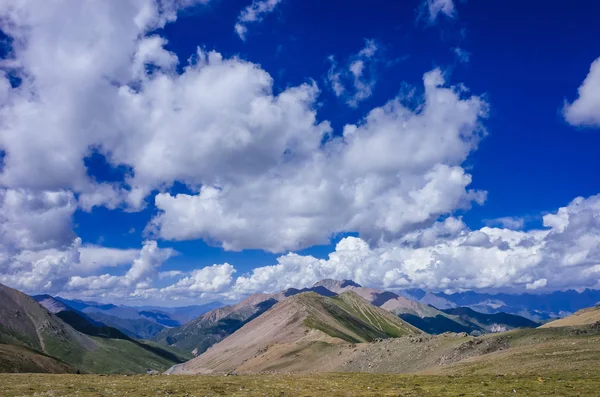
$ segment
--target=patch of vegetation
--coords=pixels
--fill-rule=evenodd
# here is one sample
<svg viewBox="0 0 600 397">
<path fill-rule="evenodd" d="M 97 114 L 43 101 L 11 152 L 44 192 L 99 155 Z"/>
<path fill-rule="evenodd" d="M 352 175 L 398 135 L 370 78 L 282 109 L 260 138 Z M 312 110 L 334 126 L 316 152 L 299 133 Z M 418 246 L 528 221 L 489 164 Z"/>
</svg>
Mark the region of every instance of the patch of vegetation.
<svg viewBox="0 0 600 397">
<path fill-rule="evenodd" d="M 135 397 L 152 395 L 185 396 L 277 396 L 286 397 L 297 396 L 318 397 L 322 396 L 341 397 L 380 396 L 384 397 L 409 396 L 479 396 L 486 395 L 563 396 L 596 395 L 600 387 L 600 371 L 592 371 L 584 373 L 570 373 L 504 376 L 486 375 L 454 376 L 412 375 L 334 374 L 298 375 L 248 375 L 224 377 L 220 376 L 124 376 L 10 374 L 0 375 L 0 396 L 31 396 L 38 395 L 69 396 L 76 395 L 84 397 L 99 396 L 126 396 Z"/>
</svg>

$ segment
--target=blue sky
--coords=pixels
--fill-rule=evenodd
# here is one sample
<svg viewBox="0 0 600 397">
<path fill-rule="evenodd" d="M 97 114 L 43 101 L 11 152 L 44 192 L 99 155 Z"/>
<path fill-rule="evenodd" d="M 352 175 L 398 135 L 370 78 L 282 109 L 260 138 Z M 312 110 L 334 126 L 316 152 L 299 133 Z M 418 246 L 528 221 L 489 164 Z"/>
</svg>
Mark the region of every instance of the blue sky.
<svg viewBox="0 0 600 397">
<path fill-rule="evenodd" d="M 0 282 L 31 292 L 46 292 L 99 299 L 171 303 L 237 298 L 255 292 L 307 286 L 323 277 L 352 278 L 368 286 L 387 288 L 418 287 L 433 290 L 537 291 L 600 286 L 600 204 L 598 178 L 600 167 L 600 61 L 600 25 L 596 21 L 600 6 L 592 2 L 483 1 L 431 0 L 399 1 L 195 0 L 127 1 L 120 5 L 43 5 L 33 0 L 14 8 L 0 7 L 3 47 L 0 80 L 2 149 L 0 226 Z M 79 21 L 68 28 L 61 25 L 61 16 Z"/>
</svg>

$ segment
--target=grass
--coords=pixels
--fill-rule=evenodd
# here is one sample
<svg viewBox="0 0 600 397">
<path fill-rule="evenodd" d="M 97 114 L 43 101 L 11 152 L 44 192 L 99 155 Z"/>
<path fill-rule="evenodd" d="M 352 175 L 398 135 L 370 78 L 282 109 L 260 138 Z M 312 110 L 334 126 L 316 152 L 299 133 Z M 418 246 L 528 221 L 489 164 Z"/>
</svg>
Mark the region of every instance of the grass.
<svg viewBox="0 0 600 397">
<path fill-rule="evenodd" d="M 273 375 L 217 376 L 129 376 L 4 374 L 0 375 L 0 396 L 68 396 L 75 395 L 84 397 L 115 396 L 236 396 L 284 397 L 289 396 L 341 396 L 346 397 L 369 396 L 505 396 L 509 395 L 542 396 L 563 396 L 596 395 L 600 389 L 600 371 L 546 376 L 541 378 L 535 375 L 493 376 L 380 375 L 366 374 Z"/>
</svg>

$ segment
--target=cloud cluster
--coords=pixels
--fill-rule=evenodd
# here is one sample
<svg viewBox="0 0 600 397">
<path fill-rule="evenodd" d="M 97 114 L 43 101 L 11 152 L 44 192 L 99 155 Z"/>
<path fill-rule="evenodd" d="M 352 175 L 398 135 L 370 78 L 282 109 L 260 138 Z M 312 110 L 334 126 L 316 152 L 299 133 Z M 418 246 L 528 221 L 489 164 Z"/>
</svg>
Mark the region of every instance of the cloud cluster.
<svg viewBox="0 0 600 397">
<path fill-rule="evenodd" d="M 265 15 L 273 12 L 276 7 L 282 0 L 253 0 L 251 5 L 242 10 L 234 27 L 235 31 L 241 40 L 245 41 L 248 29 L 247 25 L 251 23 L 256 23 L 261 21 Z"/>
<path fill-rule="evenodd" d="M 578 98 L 572 103 L 564 105 L 564 116 L 568 123 L 575 126 L 591 126 L 600 127 L 600 57 L 591 64 L 589 73 L 584 81 L 578 90 Z"/>
<path fill-rule="evenodd" d="M 468 208 L 472 202 L 482 203 L 486 193 L 468 189 L 471 177 L 460 165 L 477 145 L 484 132 L 481 122 L 488 106 L 478 97 L 469 95 L 458 88 L 446 86 L 441 71 L 437 69 L 424 74 L 423 102 L 415 109 L 405 106 L 399 97 L 382 106 L 374 109 L 360 123 L 344 126 L 343 136 L 336 136 L 321 145 L 321 134 L 327 127 L 323 123 L 317 126 L 312 125 L 314 116 L 301 107 L 297 107 L 294 128 L 288 127 L 288 133 L 295 135 L 299 143 L 273 155 L 271 166 L 251 176 L 240 171 L 234 180 L 221 178 L 218 185 L 203 184 L 197 195 L 160 193 L 155 197 L 155 205 L 161 212 L 153 221 L 151 227 L 160 237 L 173 240 L 201 239 L 220 243 L 226 250 L 263 249 L 274 252 L 292 251 L 327 242 L 333 234 L 346 231 L 358 231 L 363 238 L 372 243 L 395 238 L 417 226 L 431 221 L 458 208 Z M 290 96 L 282 103 L 297 103 L 299 96 L 309 101 L 313 88 L 307 85 L 282 94 Z M 285 113 L 280 107 L 278 114 Z"/>
<path fill-rule="evenodd" d="M 581 287 L 600 288 L 600 195 L 587 198 L 578 198 L 556 212 L 544 216 L 544 228 L 539 230 L 521 231 L 487 227 L 477 230 L 469 230 L 460 219 L 449 218 L 430 227 L 412 232 L 391 243 L 372 248 L 361 238 L 348 237 L 341 240 L 326 260 L 291 253 L 278 258 L 276 265 L 255 268 L 251 273 L 239 276 L 231 286 L 232 290 L 242 295 L 262 291 L 274 291 L 291 287 L 306 287 L 323 278 L 350 279 L 364 285 L 385 288 L 420 288 L 451 291 L 477 289 L 521 291 Z"/>
</svg>

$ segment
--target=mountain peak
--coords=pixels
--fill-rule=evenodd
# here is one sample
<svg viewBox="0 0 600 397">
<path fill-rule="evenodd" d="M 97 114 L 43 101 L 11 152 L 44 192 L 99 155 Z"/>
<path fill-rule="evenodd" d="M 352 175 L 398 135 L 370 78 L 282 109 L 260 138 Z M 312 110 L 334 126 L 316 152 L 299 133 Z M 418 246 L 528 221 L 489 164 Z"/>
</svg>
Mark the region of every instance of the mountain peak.
<svg viewBox="0 0 600 397">
<path fill-rule="evenodd" d="M 313 285 L 313 288 L 319 287 L 323 287 L 333 292 L 338 293 L 343 292 L 346 288 L 353 287 L 359 288 L 363 286 L 351 280 L 342 280 L 328 279 L 324 279 L 319 281 Z"/>
</svg>

